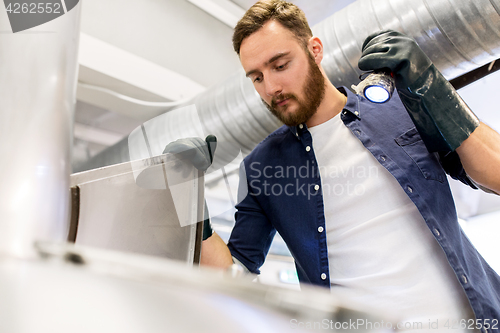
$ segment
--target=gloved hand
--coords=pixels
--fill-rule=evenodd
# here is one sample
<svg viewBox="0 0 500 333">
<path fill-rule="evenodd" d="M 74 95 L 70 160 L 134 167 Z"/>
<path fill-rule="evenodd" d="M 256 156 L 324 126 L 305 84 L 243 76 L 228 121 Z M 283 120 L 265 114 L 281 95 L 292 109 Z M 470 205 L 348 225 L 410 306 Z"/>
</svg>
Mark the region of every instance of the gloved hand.
<svg viewBox="0 0 500 333">
<path fill-rule="evenodd" d="M 360 70 L 377 70 L 389 68 L 395 75 L 396 87 L 402 101 L 427 147 L 430 152 L 441 151 L 454 151 L 479 125 L 479 120 L 464 102 L 450 83 L 441 74 L 412 38 L 395 31 L 387 30 L 370 35 L 362 45 L 362 55 L 358 63 Z"/>
<path fill-rule="evenodd" d="M 164 149 L 163 154 L 169 153 L 173 153 L 178 155 L 182 158 L 190 161 L 198 170 L 205 171 L 209 168 L 213 161 L 214 154 L 217 144 L 217 138 L 213 135 L 208 135 L 204 141 L 200 138 L 196 137 L 179 139 L 168 144 Z"/>
<path fill-rule="evenodd" d="M 217 144 L 217 138 L 213 135 L 208 135 L 204 141 L 200 138 L 191 138 L 179 139 L 168 144 L 164 149 L 163 154 L 168 153 L 172 153 L 180 155 L 181 158 L 189 160 L 198 170 L 205 171 L 209 168 L 213 161 L 214 154 Z M 204 208 L 203 241 L 212 236 L 213 232 L 210 221 L 207 205 L 205 200 Z"/>
<path fill-rule="evenodd" d="M 213 234 L 213 230 L 211 226 L 210 218 L 209 213 L 207 206 L 206 200 L 205 199 L 204 210 L 204 215 L 203 232 L 202 239 L 203 241 L 209 238 Z"/>
</svg>

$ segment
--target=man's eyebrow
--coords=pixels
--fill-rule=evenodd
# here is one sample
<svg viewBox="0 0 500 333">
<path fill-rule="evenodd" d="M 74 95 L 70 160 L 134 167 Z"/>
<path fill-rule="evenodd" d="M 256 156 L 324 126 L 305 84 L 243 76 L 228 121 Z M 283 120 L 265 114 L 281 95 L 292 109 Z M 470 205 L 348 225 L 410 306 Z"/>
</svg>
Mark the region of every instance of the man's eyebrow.
<svg viewBox="0 0 500 333">
<path fill-rule="evenodd" d="M 272 63 L 283 57 L 288 55 L 291 52 L 286 52 L 284 53 L 279 53 L 271 58 L 266 64 L 267 65 Z"/>
<path fill-rule="evenodd" d="M 278 53 L 278 54 L 274 56 L 265 63 L 265 67 L 266 66 L 274 62 L 283 57 L 287 56 L 290 52 L 285 52 L 283 53 Z M 248 77 L 253 74 L 259 71 L 257 70 L 252 70 L 246 73 L 246 77 Z"/>
</svg>

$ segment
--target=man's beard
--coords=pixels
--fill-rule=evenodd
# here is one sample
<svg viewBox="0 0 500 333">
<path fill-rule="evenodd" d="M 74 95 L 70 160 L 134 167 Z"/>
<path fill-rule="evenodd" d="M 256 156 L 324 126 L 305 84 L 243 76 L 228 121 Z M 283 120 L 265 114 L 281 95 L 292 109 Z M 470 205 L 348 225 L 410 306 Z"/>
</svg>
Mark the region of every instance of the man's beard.
<svg viewBox="0 0 500 333">
<path fill-rule="evenodd" d="M 271 105 L 264 103 L 271 113 L 287 126 L 296 126 L 300 124 L 305 123 L 315 114 L 324 97 L 325 91 L 325 80 L 319 68 L 311 54 L 308 51 L 309 71 L 303 89 L 304 100 L 299 100 L 298 97 L 293 94 L 281 94 L 272 98 Z M 286 111 L 289 105 L 284 105 L 279 111 L 276 101 L 281 101 L 285 99 L 295 100 L 299 105 L 298 109 L 293 113 L 287 114 Z"/>
</svg>

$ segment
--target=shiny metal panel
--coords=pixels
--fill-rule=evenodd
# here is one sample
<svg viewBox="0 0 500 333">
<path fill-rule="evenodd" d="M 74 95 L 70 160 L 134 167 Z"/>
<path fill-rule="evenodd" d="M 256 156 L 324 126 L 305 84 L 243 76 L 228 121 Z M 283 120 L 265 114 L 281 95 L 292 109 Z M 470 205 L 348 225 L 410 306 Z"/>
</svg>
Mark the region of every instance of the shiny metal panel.
<svg viewBox="0 0 500 333">
<path fill-rule="evenodd" d="M 18 33 L 12 33 L 5 10 L 0 11 L 0 185 L 0 252 L 20 257 L 33 256 L 32 243 L 36 240 L 65 240 L 69 215 L 68 206 L 69 199 L 70 149 L 72 145 L 72 128 L 75 100 L 80 9 L 81 5 L 77 5 L 74 9 L 60 17 L 37 27 Z"/>
<path fill-rule="evenodd" d="M 196 234 L 197 223 L 203 219 L 203 175 L 189 163 L 177 159 L 171 154 L 120 164 L 71 175 L 71 186 L 79 188 L 79 208 L 76 244 L 150 255 L 179 260 L 192 264 L 197 243 Z"/>
<path fill-rule="evenodd" d="M 0 331 L 11 333 L 88 333 L 92 332 L 123 333 L 146 332 L 150 333 L 177 332 L 231 333 L 238 332 L 256 333 L 295 332 L 318 332 L 317 327 L 309 329 L 298 322 L 355 322 L 359 319 L 373 323 L 387 322 L 388 318 L 354 310 L 348 303 L 331 294 L 329 290 L 305 286 L 301 292 L 252 282 L 248 279 L 233 279 L 211 270 L 193 270 L 180 263 L 163 259 L 78 247 L 40 245 L 40 252 L 45 259 L 28 261 L 0 259 L 0 293 L 2 297 L 0 304 Z M 360 324 L 356 332 L 380 333 L 394 331 L 386 328 L 371 330 Z M 331 327 L 329 331 L 336 332 L 341 331 Z"/>
</svg>

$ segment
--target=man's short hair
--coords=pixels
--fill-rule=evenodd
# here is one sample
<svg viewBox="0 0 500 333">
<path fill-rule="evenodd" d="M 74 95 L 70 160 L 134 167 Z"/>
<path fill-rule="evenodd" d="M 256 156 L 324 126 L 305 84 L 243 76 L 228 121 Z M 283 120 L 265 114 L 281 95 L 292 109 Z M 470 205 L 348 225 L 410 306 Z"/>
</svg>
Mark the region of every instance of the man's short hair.
<svg viewBox="0 0 500 333">
<path fill-rule="evenodd" d="M 281 0 L 263 0 L 254 4 L 244 15 L 237 24 L 234 30 L 233 37 L 233 46 L 235 51 L 239 56 L 241 45 L 244 39 L 260 29 L 266 23 L 271 20 L 278 22 L 291 31 L 306 50 L 308 41 L 313 35 L 304 13 L 294 4 Z"/>
</svg>

